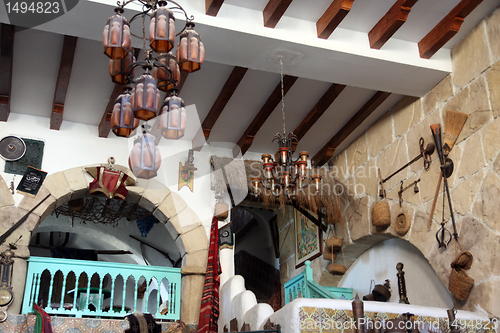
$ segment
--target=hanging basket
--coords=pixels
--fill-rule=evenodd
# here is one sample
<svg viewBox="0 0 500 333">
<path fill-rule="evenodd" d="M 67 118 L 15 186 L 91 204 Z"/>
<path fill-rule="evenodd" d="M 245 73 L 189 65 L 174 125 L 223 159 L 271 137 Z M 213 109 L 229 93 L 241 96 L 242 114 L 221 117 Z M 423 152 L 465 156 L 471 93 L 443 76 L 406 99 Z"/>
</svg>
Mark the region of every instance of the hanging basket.
<svg viewBox="0 0 500 333">
<path fill-rule="evenodd" d="M 449 290 L 453 296 L 460 300 L 465 300 L 467 299 L 474 284 L 474 280 L 461 268 L 453 268 L 450 275 L 449 282 Z"/>
<path fill-rule="evenodd" d="M 342 247 L 343 242 L 343 238 L 341 238 L 336 236 L 332 236 L 325 240 L 325 247 L 329 249 L 331 249 L 333 248 L 332 252 L 334 252 L 340 250 Z"/>
<path fill-rule="evenodd" d="M 396 231 L 400 236 L 404 236 L 408 231 L 410 229 L 411 223 L 410 219 L 406 213 L 402 212 L 395 219 L 394 227 Z"/>
<path fill-rule="evenodd" d="M 344 275 L 346 271 L 346 266 L 332 263 L 327 266 L 327 269 L 331 274 L 336 275 Z"/>
<path fill-rule="evenodd" d="M 226 219 L 227 219 L 228 215 L 229 205 L 225 202 L 217 202 L 215 206 L 215 214 L 218 221 L 222 221 Z"/>
<path fill-rule="evenodd" d="M 372 224 L 376 227 L 380 229 L 385 229 L 389 226 L 391 222 L 390 215 L 390 210 L 389 205 L 386 200 L 381 200 L 383 201 L 380 201 L 373 207 L 372 212 Z"/>
<path fill-rule="evenodd" d="M 461 251 L 463 252 L 459 253 L 455 260 L 451 263 L 451 267 L 459 269 L 468 270 L 470 269 L 473 261 L 473 257 L 471 253 L 467 251 Z"/>
<path fill-rule="evenodd" d="M 323 257 L 325 260 L 334 261 L 337 256 L 337 254 L 333 252 L 324 251 L 323 253 Z"/>
</svg>

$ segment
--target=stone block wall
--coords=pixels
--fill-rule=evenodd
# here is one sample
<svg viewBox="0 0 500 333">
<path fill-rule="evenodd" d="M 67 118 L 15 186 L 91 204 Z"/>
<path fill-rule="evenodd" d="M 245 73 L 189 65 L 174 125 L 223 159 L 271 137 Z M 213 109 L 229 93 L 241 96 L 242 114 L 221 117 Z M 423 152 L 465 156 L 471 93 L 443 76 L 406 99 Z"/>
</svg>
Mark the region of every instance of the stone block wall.
<svg viewBox="0 0 500 333">
<path fill-rule="evenodd" d="M 346 186 L 355 197 L 345 210 L 345 228 L 337 228 L 347 241 L 345 250 L 347 264 L 352 263 L 358 255 L 378 241 L 392 237 L 400 237 L 407 240 L 418 248 L 429 261 L 445 286 L 447 286 L 451 269 L 450 265 L 455 255 L 455 245 L 453 241 L 447 249 L 439 248 L 434 235 L 441 226 L 443 206 L 442 186 L 430 230 L 427 225 L 439 176 L 439 161 L 436 151 L 432 156 L 432 163 L 429 170 L 424 170 L 422 159 L 396 175 L 384 184 L 391 209 L 392 223 L 399 212 L 405 212 L 411 221 L 411 228 L 404 236 L 398 235 L 392 225 L 387 230 L 379 231 L 371 225 L 371 210 L 378 200 L 377 170 L 380 169 L 383 179 L 419 154 L 419 138 L 424 138 L 424 146 L 433 141 L 430 124 L 441 123 L 446 133 L 444 122 L 447 110 L 459 111 L 468 114 L 468 119 L 449 156 L 454 161 L 454 172 L 448 181 L 452 198 L 460 241 L 464 248 L 474 255 L 474 263 L 468 273 L 476 282 L 466 302 L 454 299 L 456 308 L 468 310 L 484 309 L 492 316 L 500 317 L 500 220 L 500 108 L 500 10 L 496 9 L 452 50 L 453 72 L 421 98 L 406 97 L 349 146 L 332 160 L 329 167 Z M 399 205 L 398 193 L 402 181 L 405 186 L 418 179 L 420 192 L 416 193 L 411 189 L 403 193 L 403 204 Z M 289 267 L 290 262 L 285 257 L 282 262 L 282 282 L 299 273 Z M 319 282 L 327 263 L 321 258 L 312 263 Z M 447 203 L 443 217 L 448 230 L 453 230 Z M 284 239 L 287 227 L 287 218 L 283 218 L 280 228 L 280 240 Z M 291 255 L 285 248 L 281 248 L 282 254 Z"/>
</svg>

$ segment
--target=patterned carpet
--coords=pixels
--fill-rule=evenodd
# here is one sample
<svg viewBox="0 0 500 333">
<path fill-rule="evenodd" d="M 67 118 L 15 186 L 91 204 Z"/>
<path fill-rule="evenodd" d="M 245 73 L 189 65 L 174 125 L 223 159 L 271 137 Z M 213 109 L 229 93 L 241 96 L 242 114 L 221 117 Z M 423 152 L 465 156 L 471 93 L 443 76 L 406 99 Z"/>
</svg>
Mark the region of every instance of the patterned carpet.
<svg viewBox="0 0 500 333">
<path fill-rule="evenodd" d="M 123 333 L 123 331 L 129 328 L 129 324 L 127 320 L 100 319 L 86 318 L 60 317 L 51 317 L 53 333 Z M 9 315 L 6 321 L 0 324 L 0 332 L 5 333 L 33 333 L 36 318 L 35 315 L 30 315 L 26 316 L 22 315 Z M 161 323 L 162 329 L 161 333 L 172 333 L 181 332 L 181 326 L 177 323 Z M 197 332 L 195 328 L 190 326 L 189 332 L 193 333 Z"/>
</svg>

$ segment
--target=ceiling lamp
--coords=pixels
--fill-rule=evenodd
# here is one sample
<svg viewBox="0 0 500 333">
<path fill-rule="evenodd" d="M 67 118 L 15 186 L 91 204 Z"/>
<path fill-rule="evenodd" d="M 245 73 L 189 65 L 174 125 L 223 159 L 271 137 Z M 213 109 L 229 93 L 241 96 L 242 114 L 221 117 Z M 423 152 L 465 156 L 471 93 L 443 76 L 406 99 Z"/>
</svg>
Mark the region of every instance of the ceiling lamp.
<svg viewBox="0 0 500 333">
<path fill-rule="evenodd" d="M 143 127 L 143 135 L 137 138 L 134 142 L 134 146 L 129 157 L 129 166 L 135 176 L 139 178 L 148 179 L 155 177 L 161 164 L 161 157 L 159 149 L 156 144 L 156 140 L 154 136 L 146 132 L 144 124 Z"/>
<path fill-rule="evenodd" d="M 153 127 L 160 131 L 161 134 L 164 138 L 174 140 L 183 138 L 186 127 L 186 113 L 184 101 L 180 97 L 176 96 L 178 92 L 175 88 L 169 91 L 169 95 L 164 101 L 160 116 L 157 119 Z"/>
<path fill-rule="evenodd" d="M 130 87 L 125 87 L 126 91 L 118 97 L 113 108 L 111 119 L 111 126 L 112 130 L 117 136 L 124 137 L 128 138 L 135 128 L 139 127 L 139 121 L 136 117 L 135 119 L 132 111 L 131 102 Z"/>
<path fill-rule="evenodd" d="M 298 191 L 302 190 L 313 184 L 313 188 L 315 192 L 319 191 L 321 183 L 321 175 L 314 175 L 307 180 L 307 169 L 309 153 L 305 151 L 299 153 L 299 157 L 293 161 L 292 141 L 298 141 L 296 136 L 292 132 L 286 135 L 285 122 L 283 70 L 283 56 L 280 57 L 281 80 L 281 105 L 283 125 L 283 135 L 277 132 L 272 141 L 278 140 L 279 146 L 274 159 L 272 155 L 266 154 L 262 155 L 264 173 L 265 180 L 258 178 L 252 178 L 253 195 L 259 195 L 261 185 L 273 195 L 278 196 L 282 193 L 289 197 L 296 195 Z"/>
<path fill-rule="evenodd" d="M 160 90 L 167 92 L 176 87 L 180 79 L 180 70 L 192 72 L 200 69 L 205 56 L 205 51 L 199 35 L 194 30 L 193 16 L 189 17 L 183 8 L 176 1 L 152 0 L 126 0 L 122 2 L 118 1 L 118 6 L 115 10 L 115 14 L 109 18 L 103 32 L 103 39 L 104 53 L 111 59 L 109 69 L 113 82 L 123 84 L 133 84 L 134 88 L 131 94 L 131 103 L 135 118 L 147 121 L 157 116 L 160 108 Z M 132 54 L 131 35 L 142 38 L 145 61 L 136 61 Z M 132 2 L 141 3 L 142 11 L 133 16 L 129 22 L 123 15 L 125 6 Z M 142 17 L 142 36 L 136 36 L 131 31 L 130 25 L 137 17 Z M 175 29 L 175 16 L 178 12 L 183 15 L 186 23 L 181 31 L 176 34 Z M 145 17 L 150 16 L 149 34 L 146 39 Z M 179 43 L 175 52 L 169 52 L 174 49 L 176 35 L 180 35 Z M 136 69 L 143 69 L 138 78 L 134 77 Z M 146 42 L 148 38 L 150 49 L 146 50 Z M 176 138 L 182 137 L 177 134 Z"/>
</svg>

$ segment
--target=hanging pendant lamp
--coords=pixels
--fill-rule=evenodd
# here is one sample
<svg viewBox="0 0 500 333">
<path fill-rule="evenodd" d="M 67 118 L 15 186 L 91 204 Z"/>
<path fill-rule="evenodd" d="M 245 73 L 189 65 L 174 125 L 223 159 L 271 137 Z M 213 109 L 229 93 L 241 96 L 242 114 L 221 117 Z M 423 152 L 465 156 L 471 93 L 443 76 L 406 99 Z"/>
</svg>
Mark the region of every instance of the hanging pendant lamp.
<svg viewBox="0 0 500 333">
<path fill-rule="evenodd" d="M 168 53 L 163 53 L 159 54 L 157 60 L 160 66 L 155 66 L 153 70 L 153 76 L 157 81 L 158 89 L 167 92 L 175 87 L 180 81 L 180 68 L 177 62 L 177 58 L 170 52 Z"/>
<path fill-rule="evenodd" d="M 136 118 L 146 121 L 155 117 L 156 117 L 158 111 L 160 100 L 160 93 L 157 87 L 157 82 L 149 72 L 150 68 L 145 68 L 146 71 L 139 79 L 135 80 L 135 87 L 132 93 L 131 99 L 132 109 Z"/>
<path fill-rule="evenodd" d="M 175 18 L 172 10 L 166 7 L 167 1 L 158 1 L 158 8 L 152 12 L 149 30 L 149 34 L 150 46 L 155 52 L 162 53 L 168 52 L 173 48 L 175 40 Z"/>
<path fill-rule="evenodd" d="M 111 124 L 112 130 L 117 136 L 122 137 L 129 137 L 132 132 L 138 127 L 140 122 L 139 119 L 135 118 L 132 111 L 130 100 L 131 96 L 130 93 L 131 87 L 125 87 L 126 91 L 122 94 L 118 96 L 114 106 L 111 118 Z"/>
<path fill-rule="evenodd" d="M 161 157 L 159 149 L 156 145 L 156 141 L 154 136 L 146 132 L 143 124 L 143 135 L 138 138 L 134 141 L 134 146 L 129 157 L 129 166 L 135 176 L 144 179 L 149 179 L 155 177 L 161 164 Z"/>
<path fill-rule="evenodd" d="M 110 59 L 109 64 L 109 73 L 111 77 L 113 82 L 119 84 L 127 84 L 128 78 L 134 76 L 135 72 L 132 66 L 131 66 L 136 60 L 132 53 L 133 52 L 129 52 L 124 59 Z"/>
<path fill-rule="evenodd" d="M 190 73 L 201 69 L 201 65 L 204 61 L 205 55 L 205 51 L 203 43 L 202 43 L 199 35 L 194 29 L 195 23 L 189 22 L 185 31 L 180 35 L 180 39 L 179 44 L 176 51 L 177 60 L 181 69 Z"/>
<path fill-rule="evenodd" d="M 178 95 L 178 89 L 173 89 L 169 92 L 169 96 L 165 99 L 160 115 L 157 120 L 160 124 L 153 126 L 160 130 L 164 138 L 172 140 L 183 138 L 186 127 L 186 112 L 184 102 Z"/>
<path fill-rule="evenodd" d="M 115 15 L 109 17 L 103 32 L 103 40 L 104 52 L 110 59 L 124 59 L 131 50 L 131 42 L 130 25 L 123 15 L 123 8 L 117 7 L 115 10 Z"/>
</svg>

